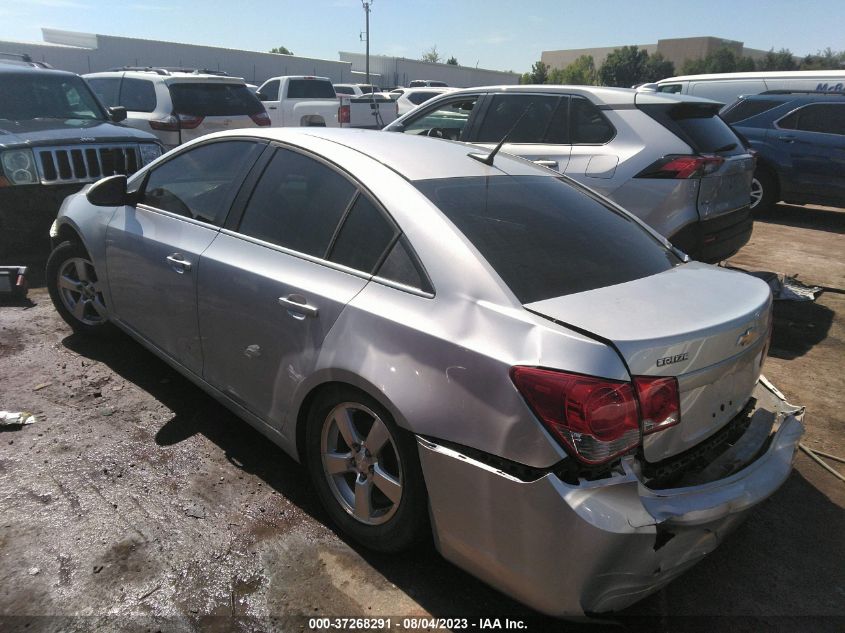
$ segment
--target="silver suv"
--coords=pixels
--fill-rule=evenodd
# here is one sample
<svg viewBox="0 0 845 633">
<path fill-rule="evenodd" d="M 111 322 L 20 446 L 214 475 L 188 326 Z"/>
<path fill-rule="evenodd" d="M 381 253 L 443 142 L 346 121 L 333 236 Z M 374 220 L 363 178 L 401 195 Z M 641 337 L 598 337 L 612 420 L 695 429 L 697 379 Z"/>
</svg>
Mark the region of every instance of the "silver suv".
<svg viewBox="0 0 845 633">
<path fill-rule="evenodd" d="M 125 68 L 112 71 L 88 74 L 83 76 L 105 105 L 126 107 L 127 113 L 126 125 L 155 134 L 167 150 L 208 133 L 230 129 L 270 126 L 270 119 L 262 104 L 246 85 L 243 79 L 201 71 L 178 70 L 162 68 Z"/>
<path fill-rule="evenodd" d="M 749 208 L 754 161 L 734 132 L 716 115 L 722 104 L 694 97 L 637 92 L 629 89 L 546 85 L 483 87 L 456 91 L 434 98 L 386 127 L 386 131 L 421 134 L 493 147 L 508 135 L 503 150 L 559 171 L 607 197 L 646 222 L 691 256 L 705 262 L 718 262 L 732 255 L 750 239 L 752 224 Z"/>
</svg>

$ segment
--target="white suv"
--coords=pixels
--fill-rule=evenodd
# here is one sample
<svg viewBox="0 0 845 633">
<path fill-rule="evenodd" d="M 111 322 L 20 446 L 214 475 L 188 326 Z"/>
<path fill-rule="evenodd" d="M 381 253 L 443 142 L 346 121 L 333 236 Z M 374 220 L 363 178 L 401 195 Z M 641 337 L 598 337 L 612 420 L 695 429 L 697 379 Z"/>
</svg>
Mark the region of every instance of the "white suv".
<svg viewBox="0 0 845 633">
<path fill-rule="evenodd" d="M 106 107 L 121 106 L 127 109 L 126 125 L 153 133 L 168 150 L 202 135 L 222 130 L 270 125 L 270 119 L 262 104 L 246 85 L 243 79 L 199 71 L 174 70 L 163 68 L 125 68 L 112 71 L 88 74 L 83 76 Z"/>
<path fill-rule="evenodd" d="M 750 239 L 752 223 L 749 208 L 754 159 L 731 128 L 718 117 L 719 103 L 696 97 L 602 87 L 545 85 L 531 86 L 520 85 L 460 89 L 432 98 L 386 127 L 385 131 L 427 135 L 492 147 L 507 137 L 502 150 L 528 159 L 562 173 L 599 192 L 642 219 L 691 256 L 704 262 L 718 262 L 732 255 Z"/>
</svg>

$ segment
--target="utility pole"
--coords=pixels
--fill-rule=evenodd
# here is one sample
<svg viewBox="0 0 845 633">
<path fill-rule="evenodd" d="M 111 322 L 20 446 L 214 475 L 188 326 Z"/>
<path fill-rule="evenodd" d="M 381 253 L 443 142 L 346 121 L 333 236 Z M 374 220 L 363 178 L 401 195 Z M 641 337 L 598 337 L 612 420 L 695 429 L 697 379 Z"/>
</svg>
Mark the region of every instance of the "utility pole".
<svg viewBox="0 0 845 633">
<path fill-rule="evenodd" d="M 369 34 L 369 20 L 370 8 L 373 0 L 362 0 L 362 4 L 365 11 L 366 27 L 366 84 L 371 84 L 370 77 L 369 50 L 370 41 Z"/>
</svg>

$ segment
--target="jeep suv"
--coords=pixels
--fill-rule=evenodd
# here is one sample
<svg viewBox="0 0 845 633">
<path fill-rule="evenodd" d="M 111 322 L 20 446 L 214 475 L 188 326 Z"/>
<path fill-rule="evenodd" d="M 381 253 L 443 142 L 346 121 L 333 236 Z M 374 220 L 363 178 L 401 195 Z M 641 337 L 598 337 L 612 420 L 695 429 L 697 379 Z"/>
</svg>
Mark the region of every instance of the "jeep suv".
<svg viewBox="0 0 845 633">
<path fill-rule="evenodd" d="M 794 204 L 818 204 L 845 208 L 845 92 L 819 92 L 771 91 L 763 94 L 743 97 L 723 109 L 721 117 L 744 137 L 757 154 L 757 165 L 752 186 L 752 211 L 764 211 L 780 200 Z"/>
<path fill-rule="evenodd" d="M 85 184 L 113 174 L 130 174 L 161 155 L 163 149 L 153 135 L 116 124 L 126 116 L 122 108 L 105 109 L 82 78 L 73 73 L 42 68 L 35 63 L 0 62 L 0 252 L 5 260 L 0 263 L 23 264 L 35 263 L 46 257 L 49 247 L 48 231 L 65 197 L 80 190 Z"/>
<path fill-rule="evenodd" d="M 128 67 L 111 71 L 83 75 L 94 91 L 106 105 L 126 107 L 128 125 L 155 134 L 167 150 L 205 134 L 230 129 L 272 125 L 270 119 L 263 105 L 241 78 L 227 76 L 216 71 L 183 69 Z"/>
<path fill-rule="evenodd" d="M 692 257 L 710 263 L 728 258 L 749 240 L 753 224 L 749 209 L 754 160 L 732 129 L 717 116 L 721 103 L 684 95 L 668 95 L 615 88 L 549 85 L 527 86 L 522 85 L 473 88 L 453 91 L 431 99 L 386 127 L 386 131 L 428 135 L 492 147 L 507 137 L 503 150 L 561 172 L 616 202 L 651 226 Z"/>
</svg>

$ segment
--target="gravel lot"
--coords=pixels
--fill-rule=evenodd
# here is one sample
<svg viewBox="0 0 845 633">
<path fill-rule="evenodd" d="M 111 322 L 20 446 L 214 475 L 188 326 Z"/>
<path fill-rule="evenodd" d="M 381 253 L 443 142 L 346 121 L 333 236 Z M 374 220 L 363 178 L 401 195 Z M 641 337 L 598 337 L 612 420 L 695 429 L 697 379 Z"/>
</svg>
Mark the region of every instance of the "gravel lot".
<svg viewBox="0 0 845 633">
<path fill-rule="evenodd" d="M 337 535 L 315 499 L 304 469 L 206 395 L 125 336 L 103 345 L 72 334 L 54 311 L 44 287 L 30 292 L 31 306 L 0 306 L 0 409 L 32 411 L 38 419 L 32 426 L 0 431 L 0 630 L 271 630 L 308 630 L 307 616 L 420 616 L 524 619 L 532 631 L 571 630 L 570 624 L 541 618 L 444 561 L 429 543 L 398 557 L 364 552 Z M 630 627 L 658 630 L 845 631 L 845 486 L 801 453 L 789 481 L 710 557 L 656 595 L 632 607 L 614 620 Z M 757 222 L 751 243 L 730 262 L 740 268 L 797 274 L 806 283 L 826 287 L 815 303 L 778 303 L 773 342 L 765 372 L 793 403 L 806 405 L 807 445 L 845 457 L 845 417 L 840 401 L 845 390 L 845 211 L 781 205 Z"/>
</svg>

